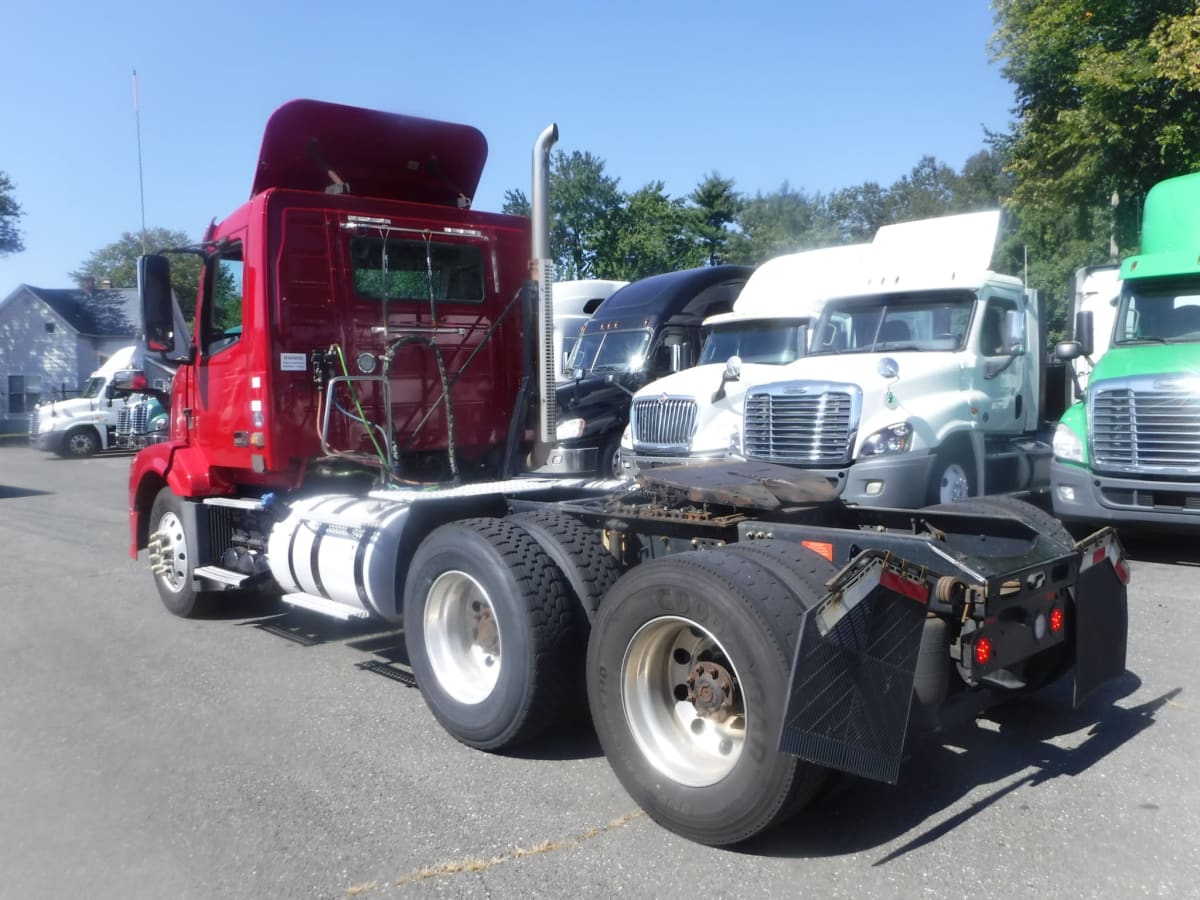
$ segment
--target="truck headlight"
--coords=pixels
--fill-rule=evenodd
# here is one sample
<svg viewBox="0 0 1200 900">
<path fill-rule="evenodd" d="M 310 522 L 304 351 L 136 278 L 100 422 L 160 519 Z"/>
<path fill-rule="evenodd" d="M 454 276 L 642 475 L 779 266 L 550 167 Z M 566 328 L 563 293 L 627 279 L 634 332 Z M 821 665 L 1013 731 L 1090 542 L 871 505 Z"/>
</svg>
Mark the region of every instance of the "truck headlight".
<svg viewBox="0 0 1200 900">
<path fill-rule="evenodd" d="M 620 445 L 622 449 L 632 450 L 633 446 L 632 441 L 632 428 L 631 424 L 626 426 L 622 433 L 620 441 Z"/>
<path fill-rule="evenodd" d="M 559 422 L 556 428 L 556 440 L 567 440 L 579 438 L 583 435 L 586 425 L 586 420 L 579 418 L 575 418 Z"/>
<path fill-rule="evenodd" d="M 871 434 L 864 440 L 859 456 L 864 457 L 908 452 L 911 448 L 913 429 L 906 421 L 890 425 Z"/>
<path fill-rule="evenodd" d="M 1070 427 L 1060 422 L 1056 427 L 1052 442 L 1053 456 L 1059 460 L 1084 463 L 1084 452 L 1083 441 Z"/>
</svg>

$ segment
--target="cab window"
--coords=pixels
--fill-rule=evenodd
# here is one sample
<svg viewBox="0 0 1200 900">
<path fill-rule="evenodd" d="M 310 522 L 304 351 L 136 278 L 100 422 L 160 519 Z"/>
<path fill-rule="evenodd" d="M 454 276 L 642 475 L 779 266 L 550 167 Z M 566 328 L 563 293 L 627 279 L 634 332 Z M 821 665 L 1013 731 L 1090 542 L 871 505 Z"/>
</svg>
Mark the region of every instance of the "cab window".
<svg viewBox="0 0 1200 900">
<path fill-rule="evenodd" d="M 243 321 L 243 280 L 244 276 L 242 246 L 239 242 L 224 246 L 207 260 L 204 272 L 204 311 L 201 325 L 202 349 L 206 355 L 216 354 L 241 340 Z"/>
</svg>

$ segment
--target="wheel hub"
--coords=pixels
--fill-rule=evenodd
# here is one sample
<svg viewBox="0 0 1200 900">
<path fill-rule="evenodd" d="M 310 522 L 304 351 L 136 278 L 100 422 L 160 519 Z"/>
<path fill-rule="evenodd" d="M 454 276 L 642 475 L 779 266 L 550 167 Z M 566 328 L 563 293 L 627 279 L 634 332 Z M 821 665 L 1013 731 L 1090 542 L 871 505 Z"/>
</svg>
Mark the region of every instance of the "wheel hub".
<svg viewBox="0 0 1200 900">
<path fill-rule="evenodd" d="M 491 600 L 482 584 L 467 572 L 447 571 L 434 580 L 428 591 L 423 624 L 424 640 L 430 663 L 440 687 L 456 701 L 466 704 L 480 703 L 490 695 L 499 680 L 502 657 L 502 635 Z"/>
<path fill-rule="evenodd" d="M 622 696 L 625 715 L 633 738 L 644 758 L 660 773 L 682 784 L 698 787 L 714 784 L 728 775 L 737 764 L 746 741 L 747 720 L 750 714 L 739 686 L 735 666 L 713 635 L 692 619 L 668 615 L 646 622 L 630 639 L 622 666 Z"/>
<path fill-rule="evenodd" d="M 728 718 L 732 711 L 735 690 L 733 679 L 724 667 L 714 662 L 704 662 L 694 668 L 688 680 L 689 694 L 688 698 L 699 715 L 719 721 L 723 721 Z"/>
</svg>

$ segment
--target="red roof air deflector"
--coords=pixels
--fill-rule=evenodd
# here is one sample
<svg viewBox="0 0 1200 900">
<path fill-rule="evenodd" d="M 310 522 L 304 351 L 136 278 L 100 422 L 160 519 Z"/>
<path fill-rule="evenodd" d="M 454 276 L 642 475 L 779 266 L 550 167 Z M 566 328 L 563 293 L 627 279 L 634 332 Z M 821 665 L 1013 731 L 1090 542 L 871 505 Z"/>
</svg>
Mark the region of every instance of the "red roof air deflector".
<svg viewBox="0 0 1200 900">
<path fill-rule="evenodd" d="M 266 126 L 251 196 L 273 187 L 323 192 L 331 183 L 329 169 L 348 185 L 351 195 L 456 205 L 461 194 L 473 199 L 487 155 L 487 141 L 475 127 L 312 100 L 292 100 L 274 111 Z"/>
</svg>

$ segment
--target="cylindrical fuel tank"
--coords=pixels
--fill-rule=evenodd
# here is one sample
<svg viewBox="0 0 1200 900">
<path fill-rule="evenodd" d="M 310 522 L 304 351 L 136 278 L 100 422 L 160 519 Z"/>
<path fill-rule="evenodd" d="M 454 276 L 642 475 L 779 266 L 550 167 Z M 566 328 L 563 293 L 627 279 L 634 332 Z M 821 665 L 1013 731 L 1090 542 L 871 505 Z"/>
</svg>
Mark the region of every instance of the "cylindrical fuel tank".
<svg viewBox="0 0 1200 900">
<path fill-rule="evenodd" d="M 274 527 L 268 540 L 267 552 L 272 575 L 285 592 L 300 592 L 320 596 L 356 609 L 364 610 L 395 620 L 402 612 L 401 598 L 397 596 L 396 571 L 398 547 L 410 508 L 409 504 L 349 495 L 318 495 L 291 502 L 289 516 Z"/>
</svg>

